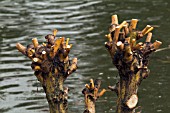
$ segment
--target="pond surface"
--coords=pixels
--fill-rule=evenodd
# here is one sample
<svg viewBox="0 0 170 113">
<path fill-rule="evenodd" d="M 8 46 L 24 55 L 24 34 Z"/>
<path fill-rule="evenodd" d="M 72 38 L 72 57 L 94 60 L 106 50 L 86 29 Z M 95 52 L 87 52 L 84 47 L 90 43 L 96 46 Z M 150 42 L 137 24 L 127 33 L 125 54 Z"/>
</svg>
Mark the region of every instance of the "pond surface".
<svg viewBox="0 0 170 113">
<path fill-rule="evenodd" d="M 111 59 L 107 51 L 104 46 L 104 42 L 108 40 L 103 36 L 108 33 L 108 27 L 111 21 L 111 15 L 118 14 L 120 22 L 124 20 L 130 20 L 133 18 L 139 19 L 138 28 L 141 30 L 148 24 L 157 26 L 153 32 L 153 41 L 157 39 L 163 42 L 162 48 L 166 48 L 170 43 L 170 0 L 99 0 L 24 0 L 0 0 L 0 77 L 0 113 L 48 113 L 48 105 L 45 96 L 41 87 L 35 76 L 34 76 L 30 66 L 31 61 L 16 50 L 15 45 L 18 41 L 24 45 L 31 43 L 31 39 L 37 37 L 40 43 L 44 41 L 44 36 L 51 33 L 53 29 L 59 29 L 58 37 L 62 36 L 69 37 L 73 47 L 71 51 L 71 57 L 77 57 L 79 69 L 67 79 L 65 85 L 70 88 L 69 97 L 69 106 L 68 113 L 82 113 L 84 109 L 84 99 L 81 93 L 84 86 L 89 80 L 91 78 L 98 78 L 102 79 L 102 87 L 105 88 L 109 85 L 114 85 L 117 80 L 117 71 L 111 62 Z M 169 113 L 170 105 L 170 49 L 164 49 L 166 50 L 156 52 L 151 55 L 150 68 L 151 72 L 149 77 L 143 81 L 139 89 L 139 104 L 142 108 L 142 113 Z M 108 92 L 97 101 L 97 113 L 114 113 L 116 108 L 116 96 L 113 92 Z"/>
</svg>

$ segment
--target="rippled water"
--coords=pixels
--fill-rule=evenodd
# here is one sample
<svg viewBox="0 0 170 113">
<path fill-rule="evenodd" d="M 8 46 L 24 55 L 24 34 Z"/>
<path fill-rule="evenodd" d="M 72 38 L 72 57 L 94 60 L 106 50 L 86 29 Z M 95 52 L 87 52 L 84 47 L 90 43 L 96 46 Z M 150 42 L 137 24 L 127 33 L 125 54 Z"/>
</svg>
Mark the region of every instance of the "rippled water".
<svg viewBox="0 0 170 113">
<path fill-rule="evenodd" d="M 102 87 L 115 84 L 117 80 L 116 76 L 117 72 L 111 62 L 111 59 L 104 46 L 105 39 L 104 36 L 107 32 L 110 20 L 112 14 L 118 14 L 120 21 L 135 18 L 140 19 L 138 26 L 141 29 L 148 24 L 159 26 L 154 31 L 154 36 L 153 40 L 159 39 L 163 42 L 162 48 L 170 46 L 170 20 L 169 16 L 170 12 L 170 0 L 120 0 L 122 1 L 114 0 L 47 0 L 0 0 L 0 77 L 0 113 L 30 113 L 48 112 L 48 105 L 43 91 L 33 72 L 30 67 L 31 61 L 16 51 L 15 44 L 19 42 L 25 45 L 31 42 L 32 38 L 37 37 L 40 42 L 44 42 L 44 36 L 51 33 L 54 28 L 59 29 L 58 37 L 63 36 L 70 37 L 70 41 L 73 45 L 71 56 L 76 56 L 79 60 L 79 69 L 67 79 L 66 84 L 70 89 L 69 96 L 69 106 L 68 113 L 79 113 L 83 112 L 84 108 L 83 95 L 81 94 L 84 84 L 88 82 L 89 78 L 100 78 L 103 82 Z M 158 112 L 165 113 L 169 113 L 170 105 L 170 81 L 170 50 L 166 49 L 152 54 L 150 66 L 151 72 L 149 77 L 145 80 L 142 83 L 139 90 L 139 104 L 142 108 L 143 113 L 154 113 Z M 115 111 L 116 99 L 116 95 L 111 92 L 109 92 L 97 101 L 97 113 L 112 113 Z"/>
</svg>

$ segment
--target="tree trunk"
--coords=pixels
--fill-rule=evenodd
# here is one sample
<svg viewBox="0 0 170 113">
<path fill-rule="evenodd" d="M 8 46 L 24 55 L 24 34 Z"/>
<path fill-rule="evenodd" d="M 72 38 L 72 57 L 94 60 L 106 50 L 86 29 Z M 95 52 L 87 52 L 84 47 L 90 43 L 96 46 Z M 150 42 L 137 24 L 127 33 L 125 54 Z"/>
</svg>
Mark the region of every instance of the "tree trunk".
<svg viewBox="0 0 170 113">
<path fill-rule="evenodd" d="M 68 91 L 67 87 L 65 91 L 63 88 L 63 78 L 56 79 L 55 83 L 52 83 L 52 80 L 50 80 L 52 76 L 51 74 L 47 75 L 44 76 L 48 76 L 46 77 L 50 79 L 46 79 L 46 84 L 49 84 L 45 86 L 43 86 L 43 87 L 46 94 L 46 97 L 49 104 L 50 113 L 66 113 L 68 104 L 67 103 L 67 99 Z"/>
</svg>

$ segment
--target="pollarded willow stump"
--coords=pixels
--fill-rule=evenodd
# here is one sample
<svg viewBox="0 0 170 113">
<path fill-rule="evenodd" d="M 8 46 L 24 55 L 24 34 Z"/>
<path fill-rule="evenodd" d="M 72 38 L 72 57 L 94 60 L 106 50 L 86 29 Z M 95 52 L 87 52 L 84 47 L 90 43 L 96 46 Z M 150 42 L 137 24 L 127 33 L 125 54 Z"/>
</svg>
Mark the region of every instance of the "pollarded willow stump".
<svg viewBox="0 0 170 113">
<path fill-rule="evenodd" d="M 50 113 L 65 113 L 67 109 L 67 108 L 68 88 L 64 88 L 63 83 L 64 85 L 64 82 L 70 74 L 76 70 L 77 66 L 77 58 L 73 58 L 72 63 L 69 59 L 69 53 L 72 46 L 73 45 L 69 44 L 68 45 L 69 39 L 70 38 L 67 38 L 66 42 L 64 37 L 58 38 L 55 40 L 57 32 L 58 31 L 54 29 L 53 34 L 46 35 L 45 38 L 47 42 L 40 45 L 39 44 L 37 39 L 35 38 L 32 39 L 32 44 L 27 45 L 27 47 L 24 46 L 19 43 L 16 44 L 17 49 L 23 54 L 28 57 L 32 60 L 32 62 L 31 66 L 34 71 L 34 74 L 40 82 L 43 87 L 45 94 L 46 92 L 46 97 L 49 104 Z"/>
<path fill-rule="evenodd" d="M 109 41 L 105 43 L 105 46 L 109 52 L 111 56 L 113 64 L 115 65 L 118 70 L 119 75 L 120 79 L 118 83 L 113 87 L 108 86 L 111 90 L 116 92 L 118 97 L 117 100 L 117 108 L 116 112 L 119 113 L 133 113 L 135 108 L 137 107 L 138 100 L 138 96 L 137 94 L 139 85 L 141 84 L 142 80 L 149 76 L 149 72 L 148 65 L 149 61 L 149 57 L 150 53 L 154 52 L 162 44 L 160 41 L 156 41 L 153 43 L 151 43 L 151 39 L 152 35 L 151 31 L 153 30 L 153 27 L 149 25 L 146 26 L 142 31 L 138 31 L 137 32 L 136 27 L 138 20 L 136 19 L 132 19 L 130 25 L 125 21 L 124 21 L 120 24 L 118 24 L 118 19 L 117 15 L 113 15 L 112 18 L 112 22 L 110 27 L 109 28 L 110 33 L 105 37 L 107 37 Z M 146 35 L 147 34 L 148 34 L 146 38 L 145 42 L 140 42 L 139 38 L 140 39 Z"/>
<path fill-rule="evenodd" d="M 101 83 L 101 80 L 97 79 L 96 79 L 94 83 L 93 79 L 90 79 L 90 84 L 86 84 L 85 87 L 82 92 L 84 94 L 85 104 L 85 109 L 83 113 L 96 113 L 95 107 L 95 103 L 97 99 L 103 95 L 106 91 L 106 89 L 102 89 L 102 92 L 101 90 L 99 94 L 99 91 Z"/>
</svg>

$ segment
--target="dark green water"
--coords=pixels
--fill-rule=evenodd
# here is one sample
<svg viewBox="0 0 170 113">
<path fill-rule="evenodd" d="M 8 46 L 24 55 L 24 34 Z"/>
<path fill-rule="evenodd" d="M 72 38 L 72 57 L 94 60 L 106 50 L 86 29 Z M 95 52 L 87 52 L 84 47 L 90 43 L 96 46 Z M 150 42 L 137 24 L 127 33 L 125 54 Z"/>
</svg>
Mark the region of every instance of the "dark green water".
<svg viewBox="0 0 170 113">
<path fill-rule="evenodd" d="M 48 113 L 48 105 L 45 96 L 41 87 L 35 76 L 34 76 L 30 66 L 31 62 L 30 60 L 22 55 L 16 50 L 15 45 L 18 42 L 26 45 L 30 43 L 32 38 L 37 37 L 40 42 L 45 41 L 44 36 L 51 33 L 54 28 L 59 29 L 58 37 L 62 36 L 69 37 L 73 47 L 71 53 L 71 57 L 77 56 L 79 69 L 67 79 L 66 84 L 70 89 L 69 96 L 69 106 L 68 113 L 82 113 L 84 109 L 83 95 L 81 94 L 84 84 L 88 82 L 90 78 L 100 78 L 103 82 L 102 87 L 105 88 L 109 85 L 114 85 L 117 80 L 116 76 L 118 72 L 112 64 L 110 57 L 104 46 L 104 42 L 108 40 L 103 36 L 108 33 L 108 27 L 110 23 L 111 14 L 118 14 L 120 22 L 124 20 L 129 20 L 133 18 L 139 19 L 138 28 L 143 29 L 147 24 L 160 26 L 153 31 L 153 41 L 157 39 L 163 42 L 162 48 L 168 47 L 170 44 L 170 0 L 66 0 L 0 0 L 0 113 Z M 142 83 L 139 90 L 139 104 L 142 108 L 142 113 L 170 113 L 170 49 L 166 49 L 155 53 L 151 55 L 150 68 L 151 72 L 149 77 L 145 80 Z M 116 108 L 116 96 L 113 92 L 108 92 L 97 101 L 97 113 L 114 113 Z"/>
</svg>

